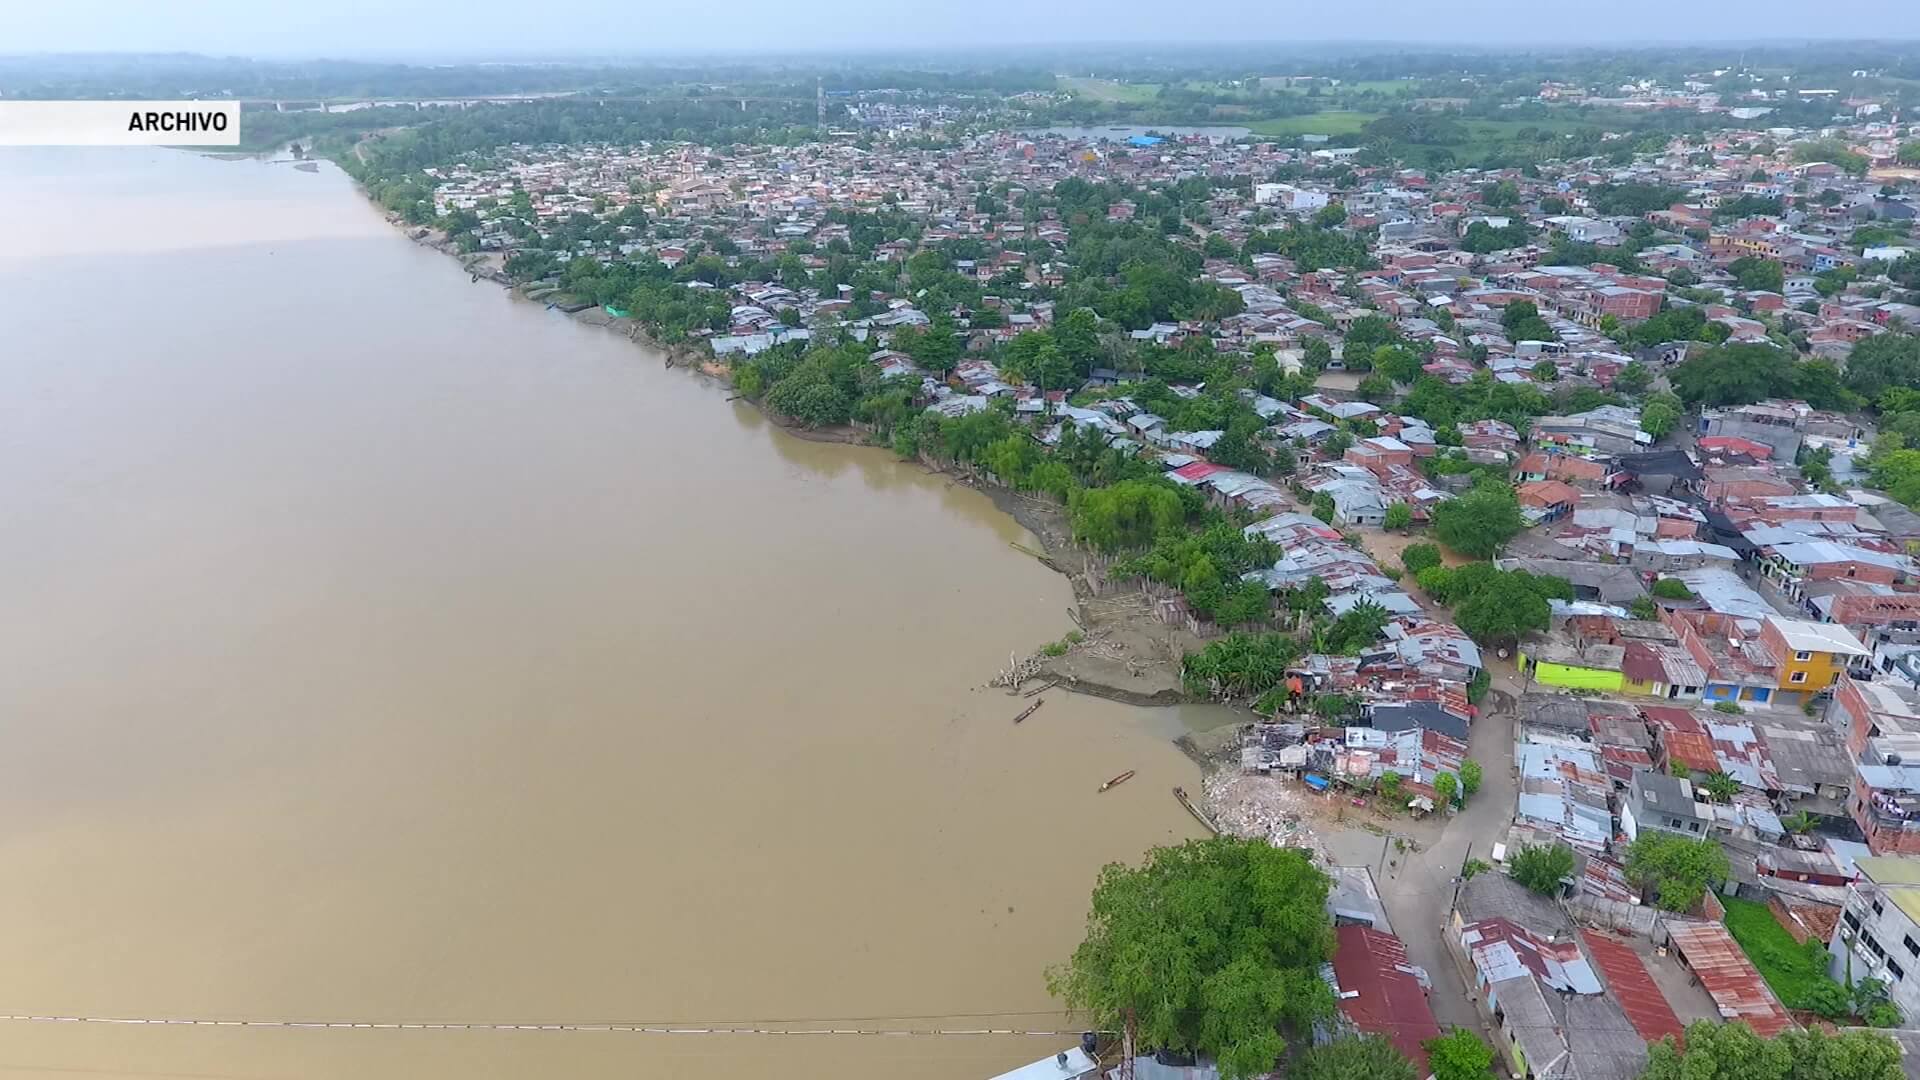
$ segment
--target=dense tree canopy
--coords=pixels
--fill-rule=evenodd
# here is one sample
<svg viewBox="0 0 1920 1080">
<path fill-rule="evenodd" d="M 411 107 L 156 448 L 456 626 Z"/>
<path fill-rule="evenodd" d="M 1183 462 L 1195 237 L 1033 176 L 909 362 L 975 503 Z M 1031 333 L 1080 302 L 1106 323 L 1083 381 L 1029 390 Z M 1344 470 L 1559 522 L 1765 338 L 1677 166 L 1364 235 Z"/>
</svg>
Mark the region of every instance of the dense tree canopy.
<svg viewBox="0 0 1920 1080">
<path fill-rule="evenodd" d="M 1143 866 L 1107 865 L 1091 900 L 1086 937 L 1068 962 L 1048 972 L 1049 988 L 1072 1008 L 1085 1011 L 1095 1025 L 1117 1031 L 1131 1018 L 1142 1047 L 1204 1054 L 1215 1059 L 1224 1077 L 1235 1080 L 1271 1071 L 1286 1045 L 1280 1031 L 1304 1032 L 1333 1014 L 1333 995 L 1318 972 L 1333 950 L 1333 930 L 1324 906 L 1331 882 L 1302 851 L 1275 847 L 1265 841 L 1221 837 L 1151 850 Z"/>
<path fill-rule="evenodd" d="M 1656 210 L 1664 210 L 1685 199 L 1685 193 L 1682 189 L 1642 183 L 1600 184 L 1589 190 L 1588 199 L 1600 214 L 1639 217 Z"/>
<path fill-rule="evenodd" d="M 1670 1037 L 1650 1046 L 1648 1066 L 1641 1080 L 1904 1080 L 1900 1047 L 1889 1038 L 1874 1032 L 1854 1031 L 1831 1034 L 1815 1029 L 1786 1031 L 1771 1040 L 1758 1036 L 1743 1022 L 1721 1024 L 1701 1020 L 1686 1027 L 1684 1051 L 1678 1048 Z"/>
<path fill-rule="evenodd" d="M 1126 480 L 1107 487 L 1080 491 L 1070 507 L 1075 538 L 1103 551 L 1113 552 L 1149 546 L 1158 538 L 1179 528 L 1185 520 L 1186 509 L 1179 492 L 1170 484 L 1153 480 Z"/>
<path fill-rule="evenodd" d="M 1525 527 L 1512 486 L 1499 483 L 1482 483 L 1457 498 L 1438 503 L 1430 513 L 1437 538 L 1452 551 L 1480 558 L 1490 558 Z"/>
<path fill-rule="evenodd" d="M 1920 337 L 1913 334 L 1891 333 L 1873 336 L 1856 344 L 1847 358 L 1845 379 L 1849 389 L 1869 400 L 1878 399 L 1885 391 L 1895 388 L 1920 389 Z"/>
<path fill-rule="evenodd" d="M 1657 906 L 1665 910 L 1682 912 L 1689 911 L 1699 904 L 1707 888 L 1725 881 L 1729 872 L 1728 859 L 1718 843 L 1710 839 L 1695 840 L 1656 830 L 1643 830 L 1628 848 L 1626 868 L 1629 878 L 1637 884 L 1655 889 Z"/>
<path fill-rule="evenodd" d="M 1512 858 L 1511 877 L 1535 892 L 1551 896 L 1561 893 L 1563 880 L 1571 876 L 1575 863 L 1573 849 L 1565 844 L 1522 847 Z"/>
<path fill-rule="evenodd" d="M 1421 1080 L 1411 1062 L 1386 1040 L 1372 1035 L 1339 1037 L 1326 1044 L 1309 1047 L 1288 1068 L 1286 1074 L 1291 1080 Z"/>
<path fill-rule="evenodd" d="M 1780 292 L 1784 285 L 1784 270 L 1780 263 L 1767 259 L 1749 256 L 1736 259 L 1726 268 L 1735 278 L 1741 289 Z"/>
<path fill-rule="evenodd" d="M 1727 344 L 1703 352 L 1684 361 L 1672 370 L 1669 379 L 1676 392 L 1690 405 L 1716 406 L 1745 404 L 1791 393 L 1795 379 L 1795 361 L 1789 353 L 1769 344 Z"/>
</svg>

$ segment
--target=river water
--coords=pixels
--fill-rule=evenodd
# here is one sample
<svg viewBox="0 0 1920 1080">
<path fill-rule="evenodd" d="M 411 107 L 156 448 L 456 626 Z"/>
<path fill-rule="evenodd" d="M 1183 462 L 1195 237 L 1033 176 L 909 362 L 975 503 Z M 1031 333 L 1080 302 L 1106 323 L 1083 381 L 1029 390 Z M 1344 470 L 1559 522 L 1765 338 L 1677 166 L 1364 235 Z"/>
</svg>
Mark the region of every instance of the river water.
<svg viewBox="0 0 1920 1080">
<path fill-rule="evenodd" d="M 1041 970 L 1072 950 L 1098 866 L 1197 832 L 1168 790 L 1198 777 L 1168 738 L 1200 717 L 1049 693 L 1047 708 L 1015 728 L 1020 700 L 980 686 L 1008 657 L 1067 631 L 1068 586 L 1009 543 L 1031 539 L 979 495 L 874 450 L 798 441 L 651 353 L 482 283 L 388 228 L 338 171 L 132 150 L 10 152 L 0 162 L 0 667 L 0 1013 L 395 1021 L 666 1022 L 881 1019 L 838 1027 L 1055 1028 Z M 1068 1040 L 161 1028 L 0 1023 L 0 1077 L 979 1077 L 1050 1054 Z M 1128 768 L 1139 777 L 1098 797 L 1097 783 Z"/>
</svg>

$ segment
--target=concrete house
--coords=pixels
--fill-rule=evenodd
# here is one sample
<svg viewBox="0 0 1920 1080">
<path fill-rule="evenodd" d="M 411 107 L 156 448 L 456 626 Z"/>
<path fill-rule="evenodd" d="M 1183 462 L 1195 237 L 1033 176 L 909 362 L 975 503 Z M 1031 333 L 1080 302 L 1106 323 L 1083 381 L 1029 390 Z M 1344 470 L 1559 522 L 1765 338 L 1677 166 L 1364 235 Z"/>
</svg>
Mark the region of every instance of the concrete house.
<svg viewBox="0 0 1920 1080">
<path fill-rule="evenodd" d="M 1844 984 L 1870 977 L 1884 981 L 1892 1001 L 1906 1016 L 1920 1015 L 1920 858 L 1905 856 L 1875 856 L 1854 860 L 1858 876 L 1848 887 L 1840 926 L 1829 944 L 1830 975 Z"/>
</svg>

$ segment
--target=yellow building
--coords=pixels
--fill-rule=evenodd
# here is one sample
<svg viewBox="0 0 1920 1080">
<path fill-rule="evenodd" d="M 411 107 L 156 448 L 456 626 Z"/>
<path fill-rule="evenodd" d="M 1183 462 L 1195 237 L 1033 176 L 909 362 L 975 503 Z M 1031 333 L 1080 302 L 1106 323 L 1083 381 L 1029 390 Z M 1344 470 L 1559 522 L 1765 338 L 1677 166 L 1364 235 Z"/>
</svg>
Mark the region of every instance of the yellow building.
<svg viewBox="0 0 1920 1080">
<path fill-rule="evenodd" d="M 1774 660 L 1777 668 L 1777 686 L 1782 691 L 1810 695 L 1827 691 L 1856 657 L 1867 657 L 1872 654 L 1851 632 L 1842 626 L 1773 616 L 1768 618 L 1762 628 L 1761 641 Z"/>
</svg>

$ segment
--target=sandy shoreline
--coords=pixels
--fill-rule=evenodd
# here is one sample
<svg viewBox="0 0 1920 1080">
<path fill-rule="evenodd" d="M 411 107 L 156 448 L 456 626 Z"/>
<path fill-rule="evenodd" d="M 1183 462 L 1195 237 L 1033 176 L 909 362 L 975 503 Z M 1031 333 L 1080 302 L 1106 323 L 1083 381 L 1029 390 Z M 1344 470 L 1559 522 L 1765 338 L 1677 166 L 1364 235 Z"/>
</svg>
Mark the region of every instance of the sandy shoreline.
<svg viewBox="0 0 1920 1080">
<path fill-rule="evenodd" d="M 1073 542 L 1063 506 L 1049 500 L 1008 489 L 971 472 L 922 455 L 921 465 L 981 492 L 1040 542 L 1040 562 L 1069 579 L 1076 603 L 1069 613 L 1084 638 L 1060 656 L 1044 657 L 1037 652 L 1045 642 L 1029 643 L 1034 674 L 1019 685 L 1029 688 L 1049 683 L 1059 689 L 1140 707 L 1217 703 L 1186 693 L 1180 679 L 1180 661 L 1186 650 L 1200 643 L 1182 627 L 1169 625 L 1154 616 L 1152 599 L 1137 588 L 1097 587 L 1098 561 Z M 667 366 L 691 371 L 731 388 L 726 367 L 691 344 L 668 345 L 653 338 L 637 320 L 612 316 L 598 306 L 568 315 L 580 323 L 613 331 L 631 342 L 666 355 Z M 852 427 L 821 429 L 805 427 L 741 395 L 726 399 L 745 401 L 790 436 L 814 442 L 869 446 L 869 437 Z M 470 274 L 505 288 L 519 299 L 529 299 L 522 290 L 453 250 L 444 237 L 421 227 L 408 227 L 393 213 L 385 218 L 412 241 L 454 257 Z M 1216 740 L 1211 732 L 1176 739 L 1182 750 L 1207 767 L 1216 766 L 1220 756 Z"/>
</svg>

